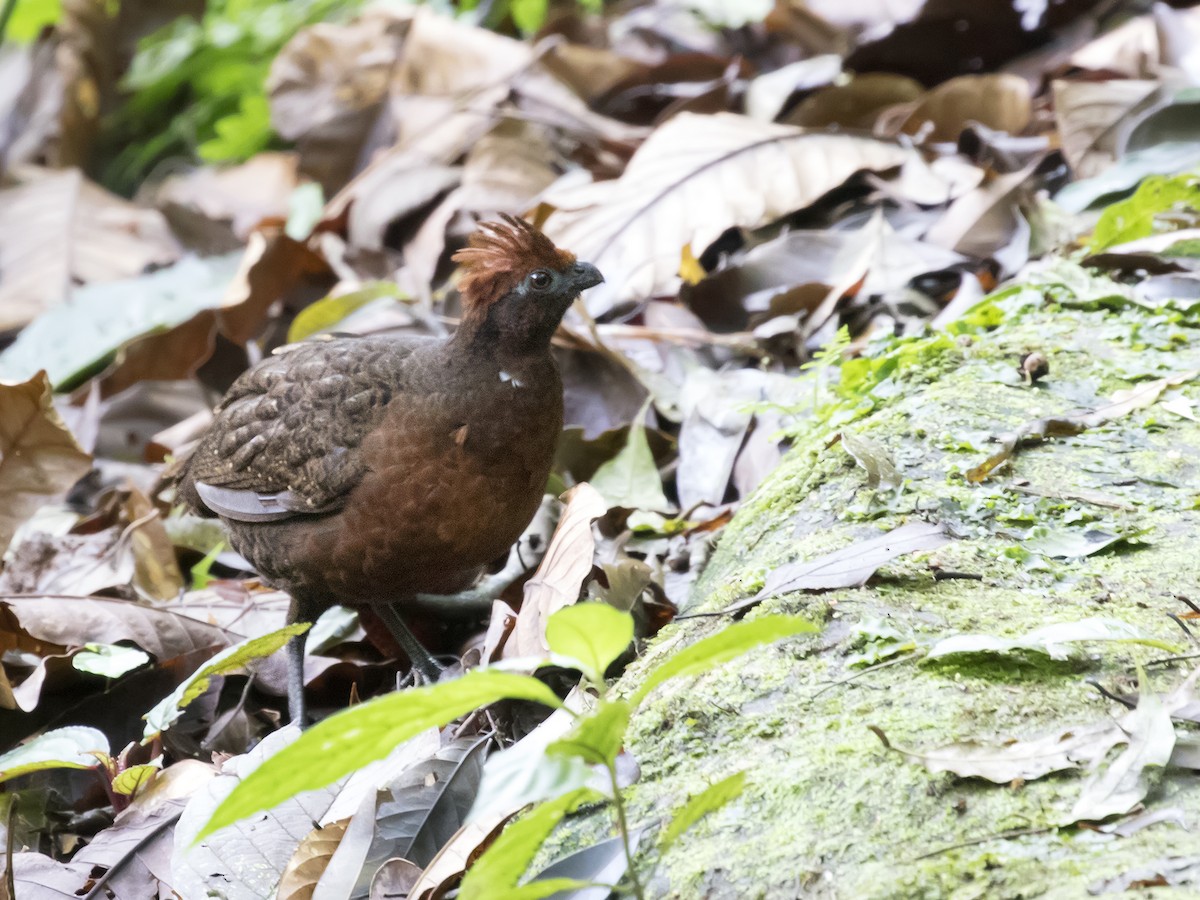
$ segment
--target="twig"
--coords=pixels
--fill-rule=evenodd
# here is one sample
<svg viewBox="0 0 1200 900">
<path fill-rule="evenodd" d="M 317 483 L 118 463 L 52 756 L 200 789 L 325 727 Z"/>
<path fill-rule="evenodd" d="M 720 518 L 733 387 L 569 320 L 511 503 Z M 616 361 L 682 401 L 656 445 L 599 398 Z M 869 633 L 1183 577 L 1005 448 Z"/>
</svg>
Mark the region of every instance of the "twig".
<svg viewBox="0 0 1200 900">
<path fill-rule="evenodd" d="M 988 842 L 993 840 L 1041 834 L 1056 831 L 1058 826 L 1046 826 L 1038 828 L 1015 829 L 986 836 L 943 847 L 912 858 L 912 862 L 923 860 L 947 852 Z"/>
</svg>

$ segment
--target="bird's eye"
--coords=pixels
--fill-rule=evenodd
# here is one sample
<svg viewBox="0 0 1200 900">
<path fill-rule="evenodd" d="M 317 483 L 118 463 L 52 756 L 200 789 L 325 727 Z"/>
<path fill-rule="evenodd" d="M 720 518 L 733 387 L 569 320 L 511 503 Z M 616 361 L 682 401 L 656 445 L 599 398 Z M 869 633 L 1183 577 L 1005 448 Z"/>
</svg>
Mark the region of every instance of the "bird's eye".
<svg viewBox="0 0 1200 900">
<path fill-rule="evenodd" d="M 528 277 L 533 288 L 539 290 L 543 290 L 550 286 L 552 279 L 550 273 L 544 270 L 536 270 Z"/>
</svg>

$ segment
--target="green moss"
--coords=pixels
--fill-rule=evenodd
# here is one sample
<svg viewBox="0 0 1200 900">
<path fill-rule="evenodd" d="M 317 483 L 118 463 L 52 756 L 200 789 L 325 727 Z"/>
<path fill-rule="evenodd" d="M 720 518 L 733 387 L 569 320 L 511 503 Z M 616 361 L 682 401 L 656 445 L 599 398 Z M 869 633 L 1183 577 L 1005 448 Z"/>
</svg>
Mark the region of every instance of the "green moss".
<svg viewBox="0 0 1200 900">
<path fill-rule="evenodd" d="M 826 625 L 822 634 L 765 647 L 703 677 L 667 684 L 635 715 L 627 748 L 639 762 L 641 778 L 627 793 L 634 822 L 660 820 L 710 783 L 745 769 L 750 783 L 740 798 L 695 826 L 660 860 L 647 837 L 640 857 L 654 897 L 709 897 L 1084 897 L 1088 887 L 1162 858 L 1200 855 L 1200 833 L 1160 823 L 1124 838 L 1059 827 L 1078 796 L 1083 776 L 1073 771 L 1010 787 L 934 774 L 885 749 L 866 726 L 880 727 L 897 747 L 930 748 L 960 740 L 994 741 L 1034 736 L 1105 718 L 1115 710 L 1085 679 L 1133 692 L 1133 666 L 1165 654 L 1137 644 L 1086 644 L 1066 663 L 1038 657 L 961 659 L 937 665 L 902 659 L 865 671 L 847 666 L 862 639 L 855 625 L 880 619 L 924 645 L 955 633 L 976 632 L 1012 637 L 1046 624 L 1100 616 L 1121 620 L 1160 640 L 1178 642 L 1182 634 L 1166 614 L 1185 611 L 1173 595 L 1200 597 L 1200 568 L 1194 564 L 1200 529 L 1195 485 L 1200 482 L 1200 425 L 1151 407 L 1080 435 L 1025 448 L 981 485 L 970 485 L 962 475 L 995 450 L 990 438 L 1034 419 L 1091 406 L 1139 381 L 1200 366 L 1200 346 L 1146 339 L 1170 313 L 1125 303 L 1063 305 L 1079 289 L 1121 296 L 1120 287 L 1061 262 L 1030 284 L 1002 292 L 976 308 L 976 324 L 945 334 L 880 346 L 866 362 L 847 363 L 836 400 L 731 523 L 696 589 L 690 611 L 715 611 L 759 589 L 766 571 L 787 561 L 812 558 L 917 517 L 943 521 L 958 539 L 932 554 L 895 560 L 866 588 L 770 597 L 756 612 L 800 613 Z M 1046 529 L 1096 528 L 1143 532 L 1145 543 L 1074 560 L 1044 558 L 1025 545 Z M 830 435 L 847 426 L 889 448 L 906 481 L 895 492 L 867 490 L 864 474 Z M 622 679 L 629 688 L 663 658 L 723 626 L 718 617 L 671 625 Z M 1147 800 L 1150 810 L 1178 806 L 1190 823 L 1200 822 L 1200 780 L 1171 770 Z M 546 855 L 608 834 L 608 817 L 600 813 L 576 820 L 556 836 Z M 1049 357 L 1050 375 L 1033 388 L 1012 377 L 1021 355 L 1036 348 Z M 1167 691 L 1183 677 L 1181 667 L 1152 668 L 1153 687 Z M 930 564 L 979 579 L 934 580 Z M 1200 397 L 1200 383 L 1182 385 L 1185 396 Z"/>
</svg>

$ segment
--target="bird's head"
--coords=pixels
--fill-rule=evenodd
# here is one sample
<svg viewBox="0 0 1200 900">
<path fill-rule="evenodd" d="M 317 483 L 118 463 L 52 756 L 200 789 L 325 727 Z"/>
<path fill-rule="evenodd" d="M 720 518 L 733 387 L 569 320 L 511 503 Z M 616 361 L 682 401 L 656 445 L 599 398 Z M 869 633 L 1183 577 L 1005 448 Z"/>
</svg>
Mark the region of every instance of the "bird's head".
<svg viewBox="0 0 1200 900">
<path fill-rule="evenodd" d="M 515 350 L 539 350 L 545 348 L 567 309 L 580 292 L 605 280 L 592 264 L 577 261 L 572 253 L 558 249 L 544 234 L 522 219 L 504 215 L 501 222 L 482 222 L 464 248 L 455 253 L 453 260 L 461 265 L 459 287 L 462 295 L 463 319 L 459 330 L 470 336 L 492 338 Z"/>
</svg>

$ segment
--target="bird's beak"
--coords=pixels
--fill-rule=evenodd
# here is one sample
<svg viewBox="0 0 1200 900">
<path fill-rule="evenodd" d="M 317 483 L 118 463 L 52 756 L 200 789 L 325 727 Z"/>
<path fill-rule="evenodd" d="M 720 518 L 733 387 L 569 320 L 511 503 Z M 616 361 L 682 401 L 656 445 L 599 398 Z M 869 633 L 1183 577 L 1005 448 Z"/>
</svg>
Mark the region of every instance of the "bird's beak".
<svg viewBox="0 0 1200 900">
<path fill-rule="evenodd" d="M 598 269 L 590 263 L 582 262 L 576 262 L 572 268 L 572 279 L 576 290 L 580 292 L 604 282 L 604 278 Z"/>
</svg>

